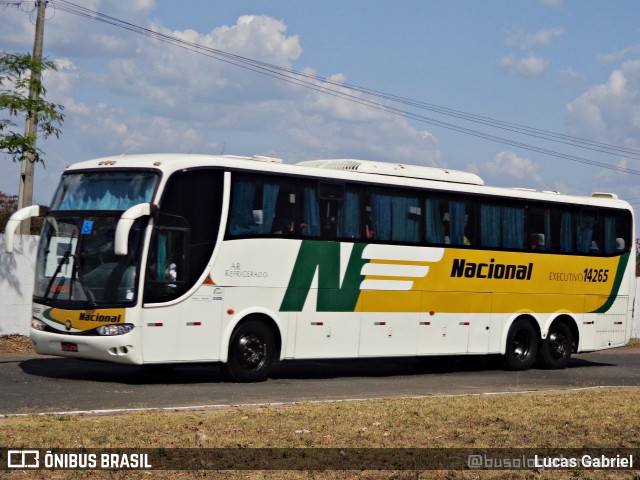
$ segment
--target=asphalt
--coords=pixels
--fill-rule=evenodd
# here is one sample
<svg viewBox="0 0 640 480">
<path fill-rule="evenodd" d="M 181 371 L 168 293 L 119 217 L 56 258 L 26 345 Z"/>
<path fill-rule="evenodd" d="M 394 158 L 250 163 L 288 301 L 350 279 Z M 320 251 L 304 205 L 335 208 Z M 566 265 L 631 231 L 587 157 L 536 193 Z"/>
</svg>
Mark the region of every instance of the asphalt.
<svg viewBox="0 0 640 480">
<path fill-rule="evenodd" d="M 171 369 L 155 369 L 65 358 L 26 355 L 0 358 L 0 415 L 33 413 L 88 412 L 154 408 L 192 408 L 316 401 L 343 401 L 361 399 L 441 395 L 488 394 L 610 387 L 631 387 L 640 385 L 640 348 L 627 347 L 574 356 L 566 370 L 531 369 L 520 373 L 504 370 L 500 357 L 435 357 L 283 362 L 276 365 L 270 377 L 264 383 L 240 384 L 230 381 L 215 364 L 181 365 Z"/>
</svg>

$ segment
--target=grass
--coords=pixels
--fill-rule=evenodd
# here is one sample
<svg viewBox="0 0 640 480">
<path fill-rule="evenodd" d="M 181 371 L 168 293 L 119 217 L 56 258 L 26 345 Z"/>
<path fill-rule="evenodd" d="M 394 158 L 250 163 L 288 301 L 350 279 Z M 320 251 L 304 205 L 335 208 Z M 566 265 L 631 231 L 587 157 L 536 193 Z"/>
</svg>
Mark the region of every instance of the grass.
<svg viewBox="0 0 640 480">
<path fill-rule="evenodd" d="M 557 448 L 640 448 L 640 388 L 501 395 L 440 397 L 304 404 L 274 407 L 234 408 L 183 412 L 169 411 L 90 416 L 39 416 L 0 418 L 0 447 L 17 448 L 94 448 L 98 449 L 121 448 L 441 448 Z M 132 478 L 153 479 L 218 478 L 247 479 L 333 479 L 500 478 L 531 479 L 548 478 L 589 479 L 621 478 L 639 478 L 640 471 L 567 470 L 541 471 L 325 471 L 213 471 L 201 470 L 179 471 L 11 471 L 0 471 L 0 479 Z M 30 342 L 24 336 L 0 337 L 0 355 L 31 353 Z M 640 346 L 640 340 L 632 340 L 633 345 Z"/>
<path fill-rule="evenodd" d="M 640 347 L 640 338 L 631 338 L 629 343 L 628 346 L 633 347 Z"/>
<path fill-rule="evenodd" d="M 546 448 L 567 447 L 640 448 L 640 404 L 637 400 L 640 388 L 511 395 L 443 397 L 307 404 L 265 408 L 236 408 L 183 412 L 158 412 L 95 416 L 45 416 L 0 418 L 0 445 L 12 447 L 47 448 L 297 448 L 461 448 L 496 448 L 519 447 Z M 78 472 L 50 471 L 5 473 L 6 478 L 191 478 L 316 478 L 321 479 L 356 478 L 479 478 L 632 478 L 631 472 L 583 471 L 556 471 L 551 472 L 537 471 L 486 472 L 462 471 L 392 472 L 331 471 L 327 472 L 239 471 L 231 472 L 184 471 L 162 472 Z"/>
</svg>

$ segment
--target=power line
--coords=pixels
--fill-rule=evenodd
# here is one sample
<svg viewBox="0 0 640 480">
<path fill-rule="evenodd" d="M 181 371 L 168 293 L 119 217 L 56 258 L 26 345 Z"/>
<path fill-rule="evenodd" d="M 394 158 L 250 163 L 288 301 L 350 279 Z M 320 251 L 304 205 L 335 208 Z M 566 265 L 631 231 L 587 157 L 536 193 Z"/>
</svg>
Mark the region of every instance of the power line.
<svg viewBox="0 0 640 480">
<path fill-rule="evenodd" d="M 517 124 L 423 102 L 379 91 L 339 82 L 326 78 L 267 63 L 198 44 L 140 26 L 81 6 L 66 0 L 56 0 L 51 2 L 57 10 L 117 27 L 251 71 L 354 103 L 420 122 L 483 139 L 562 159 L 629 174 L 640 175 L 640 170 L 630 168 L 598 161 L 549 149 L 440 120 L 394 106 L 394 104 L 416 108 L 505 131 L 610 155 L 621 156 L 633 160 L 640 160 L 640 150 L 632 149 L 602 142 L 598 142 Z M 0 2 L 11 5 L 22 2 Z"/>
</svg>

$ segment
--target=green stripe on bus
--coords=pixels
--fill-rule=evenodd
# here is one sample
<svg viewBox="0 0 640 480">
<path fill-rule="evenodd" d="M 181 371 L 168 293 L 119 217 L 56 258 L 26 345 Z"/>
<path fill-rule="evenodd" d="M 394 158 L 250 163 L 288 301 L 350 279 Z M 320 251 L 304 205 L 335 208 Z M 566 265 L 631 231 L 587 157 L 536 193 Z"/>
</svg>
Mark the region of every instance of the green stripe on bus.
<svg viewBox="0 0 640 480">
<path fill-rule="evenodd" d="M 621 256 L 619 262 L 611 292 L 607 300 L 602 306 L 590 313 L 606 313 L 611 307 L 616 299 L 623 279 L 630 254 L 626 253 Z"/>
</svg>

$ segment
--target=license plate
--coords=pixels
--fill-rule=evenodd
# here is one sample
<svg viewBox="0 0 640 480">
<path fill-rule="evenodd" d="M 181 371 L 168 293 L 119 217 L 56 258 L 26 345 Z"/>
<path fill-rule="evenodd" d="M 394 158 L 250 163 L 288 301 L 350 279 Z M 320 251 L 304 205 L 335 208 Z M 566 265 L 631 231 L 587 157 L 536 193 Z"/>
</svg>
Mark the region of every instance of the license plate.
<svg viewBox="0 0 640 480">
<path fill-rule="evenodd" d="M 61 347 L 62 351 L 71 352 L 78 352 L 78 344 L 69 342 L 61 342 Z"/>
</svg>

